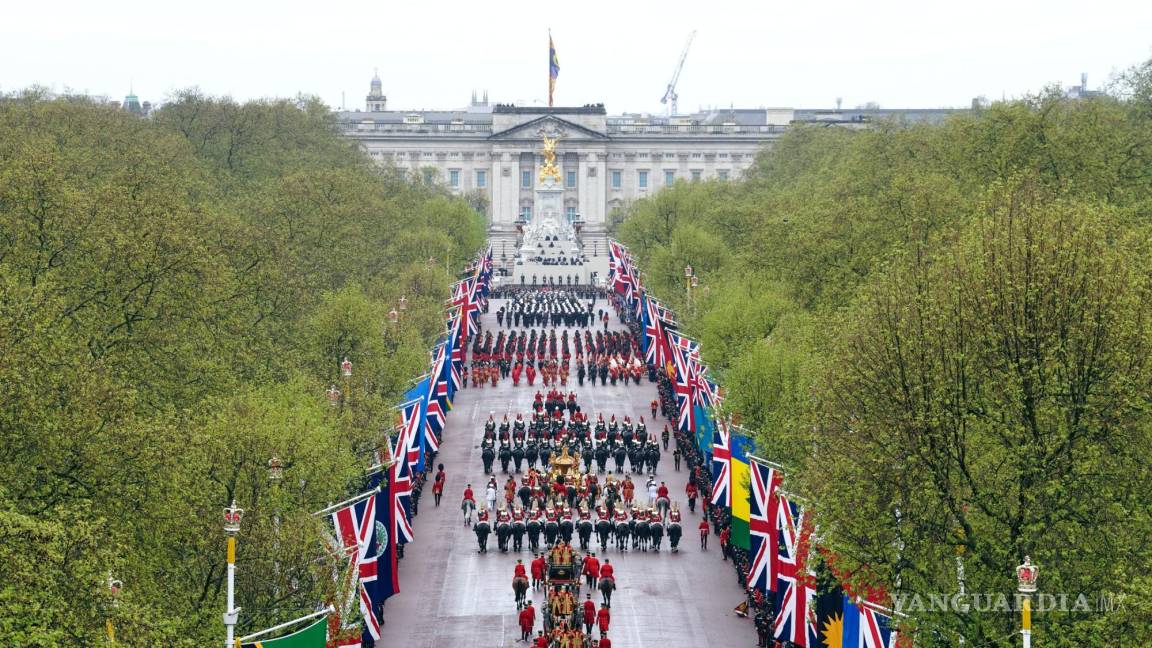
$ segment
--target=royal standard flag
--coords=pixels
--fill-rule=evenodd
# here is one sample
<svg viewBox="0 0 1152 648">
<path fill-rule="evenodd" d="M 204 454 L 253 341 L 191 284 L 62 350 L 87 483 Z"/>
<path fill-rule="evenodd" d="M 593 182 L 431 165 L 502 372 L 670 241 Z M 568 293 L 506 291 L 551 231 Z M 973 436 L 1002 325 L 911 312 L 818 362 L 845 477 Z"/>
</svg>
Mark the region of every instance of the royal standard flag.
<svg viewBox="0 0 1152 648">
<path fill-rule="evenodd" d="M 241 648 L 325 648 L 327 641 L 327 629 L 328 619 L 324 617 L 308 627 L 295 633 L 274 639 L 238 644 Z"/>
<path fill-rule="evenodd" d="M 549 83 L 548 106 L 553 107 L 553 96 L 556 80 L 560 69 L 554 44 L 550 32 L 549 35 Z"/>
</svg>

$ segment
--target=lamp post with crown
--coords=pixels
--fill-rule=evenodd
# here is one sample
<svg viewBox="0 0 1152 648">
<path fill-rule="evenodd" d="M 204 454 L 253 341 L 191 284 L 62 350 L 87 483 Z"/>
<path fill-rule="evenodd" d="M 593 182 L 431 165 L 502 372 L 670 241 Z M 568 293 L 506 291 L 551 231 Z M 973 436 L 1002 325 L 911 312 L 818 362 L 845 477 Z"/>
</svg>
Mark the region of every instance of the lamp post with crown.
<svg viewBox="0 0 1152 648">
<path fill-rule="evenodd" d="M 110 598 L 110 603 L 109 616 L 106 620 L 106 633 L 109 643 L 115 643 L 115 631 L 112 618 L 112 614 L 119 604 L 119 595 L 123 586 L 122 581 L 116 579 L 109 573 L 107 580 L 108 591 Z"/>
<path fill-rule="evenodd" d="M 226 629 L 226 648 L 234 648 L 234 633 L 240 609 L 236 608 L 234 594 L 235 570 L 236 536 L 239 532 L 244 510 L 237 507 L 234 498 L 232 504 L 223 510 L 224 523 L 223 527 L 227 538 L 227 608 L 223 618 Z"/>
<path fill-rule="evenodd" d="M 684 274 L 686 281 L 686 295 L 687 303 L 691 303 L 691 290 L 693 285 L 694 271 L 691 265 L 686 265 L 684 269 Z"/>
<path fill-rule="evenodd" d="M 1037 591 L 1038 566 L 1032 564 L 1029 556 L 1025 556 L 1024 563 L 1016 567 L 1015 571 L 1017 579 L 1019 593 L 1023 595 L 1022 600 L 1022 625 L 1021 630 L 1024 648 L 1031 648 L 1031 595 Z"/>
</svg>

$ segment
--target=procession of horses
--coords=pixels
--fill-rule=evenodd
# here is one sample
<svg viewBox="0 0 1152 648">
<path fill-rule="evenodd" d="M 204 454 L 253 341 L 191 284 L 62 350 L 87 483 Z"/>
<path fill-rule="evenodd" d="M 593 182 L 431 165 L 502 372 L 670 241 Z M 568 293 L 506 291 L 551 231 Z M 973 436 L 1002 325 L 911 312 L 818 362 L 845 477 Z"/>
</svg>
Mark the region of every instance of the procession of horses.
<svg viewBox="0 0 1152 648">
<path fill-rule="evenodd" d="M 633 333 L 607 330 L 607 318 L 569 296 L 535 297 L 528 295 L 508 304 L 497 314 L 501 324 L 587 327 L 605 323 L 605 331 L 575 333 L 561 332 L 482 334 L 471 351 L 481 366 L 490 365 L 494 380 L 511 377 L 513 388 L 520 388 L 521 371 L 529 372 L 528 388 L 535 390 L 529 411 L 489 412 L 480 436 L 479 453 L 483 476 L 474 489 L 468 484 L 461 506 L 462 523 L 474 532 L 479 554 L 488 554 L 492 538 L 498 553 L 529 556 L 515 561 L 512 586 L 522 639 L 535 648 L 610 648 L 609 627 L 616 579 L 608 552 L 678 553 L 683 531 L 683 516 L 657 472 L 669 441 L 669 427 L 650 429 L 643 413 L 656 420 L 657 402 L 653 401 L 649 412 L 595 413 L 591 418 L 576 391 L 568 389 L 564 377 L 570 357 L 568 344 L 573 343 L 577 367 L 588 364 L 587 377 L 603 386 L 641 382 L 639 345 Z M 548 375 L 541 390 L 535 388 L 533 367 L 545 375 L 553 365 L 559 366 L 561 379 Z"/>
</svg>

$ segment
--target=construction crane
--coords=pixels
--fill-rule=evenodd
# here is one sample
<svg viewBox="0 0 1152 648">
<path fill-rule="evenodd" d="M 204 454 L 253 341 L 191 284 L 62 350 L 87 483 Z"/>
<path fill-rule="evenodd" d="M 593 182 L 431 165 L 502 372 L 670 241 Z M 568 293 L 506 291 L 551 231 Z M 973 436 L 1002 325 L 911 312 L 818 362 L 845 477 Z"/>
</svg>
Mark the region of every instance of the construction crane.
<svg viewBox="0 0 1152 648">
<path fill-rule="evenodd" d="M 696 34 L 696 30 L 693 30 L 690 34 L 685 45 L 678 64 L 670 81 L 667 86 L 666 92 L 661 100 L 661 104 L 670 104 L 670 110 L 669 115 L 674 115 L 678 113 L 678 95 L 676 92 L 676 86 L 687 56 L 689 49 Z"/>
</svg>

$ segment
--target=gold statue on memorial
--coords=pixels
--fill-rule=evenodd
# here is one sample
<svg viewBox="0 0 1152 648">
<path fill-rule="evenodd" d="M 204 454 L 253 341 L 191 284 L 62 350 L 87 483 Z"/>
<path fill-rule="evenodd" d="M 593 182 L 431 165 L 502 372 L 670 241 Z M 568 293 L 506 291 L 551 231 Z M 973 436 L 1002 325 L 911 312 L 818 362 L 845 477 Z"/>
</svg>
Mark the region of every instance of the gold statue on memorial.
<svg viewBox="0 0 1152 648">
<path fill-rule="evenodd" d="M 542 164 L 539 176 L 539 180 L 542 184 L 547 178 L 551 178 L 557 182 L 561 181 L 560 171 L 556 165 L 556 145 L 559 138 L 543 135 L 543 149 L 544 163 Z"/>
</svg>

